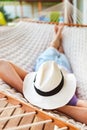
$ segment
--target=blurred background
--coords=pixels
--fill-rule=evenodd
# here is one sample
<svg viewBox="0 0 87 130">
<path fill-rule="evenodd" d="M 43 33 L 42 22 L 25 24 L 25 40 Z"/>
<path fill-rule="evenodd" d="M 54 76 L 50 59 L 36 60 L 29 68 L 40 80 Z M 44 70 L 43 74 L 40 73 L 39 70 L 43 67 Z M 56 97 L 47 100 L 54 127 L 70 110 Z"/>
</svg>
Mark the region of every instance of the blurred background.
<svg viewBox="0 0 87 130">
<path fill-rule="evenodd" d="M 59 4 L 60 5 L 62 5 L 58 7 L 61 8 L 61 12 L 62 11 L 63 5 L 60 4 L 61 2 L 68 1 L 73 5 L 74 5 L 73 10 L 74 14 L 74 16 L 75 17 L 70 19 L 75 19 L 72 21 L 78 22 L 76 21 L 75 20 L 76 19 L 77 15 L 75 9 L 76 8 L 80 10 L 81 12 L 80 14 L 79 12 L 80 18 L 78 19 L 83 19 L 81 21 L 81 23 L 86 24 L 87 24 L 87 0 L 0 0 L 0 25 L 6 25 L 6 24 L 16 20 L 19 19 L 29 18 L 30 19 L 41 20 L 49 22 L 51 21 L 55 22 L 59 22 L 59 18 L 61 14 L 63 14 L 63 18 L 64 16 L 64 14 L 63 13 L 60 14 L 60 10 L 57 10 L 58 9 L 55 6 Z M 45 9 L 50 9 L 51 12 L 50 17 L 44 17 L 44 15 L 40 15 L 40 14 L 43 10 L 47 10 Z M 52 12 L 50 7 L 52 7 L 56 8 L 56 10 L 53 10 L 53 12 Z M 72 8 L 72 6 L 69 7 Z M 66 11 L 69 12 L 69 10 Z M 46 16 L 46 11 L 45 14 Z M 79 21 L 81 20 L 77 20 Z"/>
</svg>

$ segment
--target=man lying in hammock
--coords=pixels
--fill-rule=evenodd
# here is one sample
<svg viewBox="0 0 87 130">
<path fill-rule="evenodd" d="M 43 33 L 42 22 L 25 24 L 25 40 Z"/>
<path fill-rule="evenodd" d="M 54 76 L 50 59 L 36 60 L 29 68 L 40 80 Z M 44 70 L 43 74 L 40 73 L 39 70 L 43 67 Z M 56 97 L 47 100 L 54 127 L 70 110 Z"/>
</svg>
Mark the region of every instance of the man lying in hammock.
<svg viewBox="0 0 87 130">
<path fill-rule="evenodd" d="M 43 109 L 51 110 L 55 109 L 66 114 L 70 116 L 76 120 L 87 124 L 87 102 L 83 100 L 78 99 L 75 94 L 76 88 L 76 80 L 74 74 L 73 74 L 69 63 L 66 57 L 63 52 L 63 49 L 61 44 L 62 36 L 63 25 L 61 23 L 59 26 L 55 26 L 54 28 L 55 34 L 54 38 L 50 45 L 50 47 L 45 50 L 38 58 L 36 62 L 35 68 L 35 72 L 31 72 L 29 73 L 24 70 L 20 68 L 14 64 L 8 61 L 0 60 L 0 78 L 4 80 L 6 83 L 15 88 L 20 92 L 24 94 L 25 97 L 30 103 Z"/>
</svg>

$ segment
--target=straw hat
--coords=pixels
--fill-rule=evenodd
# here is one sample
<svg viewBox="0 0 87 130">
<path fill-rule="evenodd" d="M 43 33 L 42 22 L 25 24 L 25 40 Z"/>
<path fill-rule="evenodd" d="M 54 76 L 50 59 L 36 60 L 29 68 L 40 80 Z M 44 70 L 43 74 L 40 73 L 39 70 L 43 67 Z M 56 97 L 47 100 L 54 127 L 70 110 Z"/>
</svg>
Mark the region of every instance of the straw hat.
<svg viewBox="0 0 87 130">
<path fill-rule="evenodd" d="M 65 71 L 61 68 L 53 61 L 48 61 L 42 64 L 37 72 L 32 72 L 27 75 L 24 80 L 23 87 L 23 92 L 25 97 L 30 103 L 39 107 L 43 109 L 55 109 L 63 106 L 69 102 L 75 93 L 76 87 L 76 81 L 75 76 L 71 73 L 69 73 Z"/>
</svg>

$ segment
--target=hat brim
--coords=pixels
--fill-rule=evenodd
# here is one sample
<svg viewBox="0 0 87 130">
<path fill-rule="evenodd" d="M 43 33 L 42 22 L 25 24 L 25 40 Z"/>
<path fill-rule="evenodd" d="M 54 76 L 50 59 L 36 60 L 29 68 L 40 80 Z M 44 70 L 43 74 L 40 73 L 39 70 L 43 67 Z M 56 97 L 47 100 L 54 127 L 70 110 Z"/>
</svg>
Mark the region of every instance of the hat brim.
<svg viewBox="0 0 87 130">
<path fill-rule="evenodd" d="M 37 93 L 34 88 L 34 83 L 33 83 L 36 73 L 37 72 L 32 72 L 27 75 L 26 76 L 23 83 L 23 93 L 25 97 L 30 103 L 39 107 L 43 109 L 55 109 L 63 106 L 67 104 L 71 99 L 75 93 L 76 87 L 76 81 L 75 76 L 71 73 L 66 73 L 66 72 L 62 70 L 62 72 L 64 76 L 64 85 L 60 92 L 52 96 L 42 96 Z"/>
</svg>

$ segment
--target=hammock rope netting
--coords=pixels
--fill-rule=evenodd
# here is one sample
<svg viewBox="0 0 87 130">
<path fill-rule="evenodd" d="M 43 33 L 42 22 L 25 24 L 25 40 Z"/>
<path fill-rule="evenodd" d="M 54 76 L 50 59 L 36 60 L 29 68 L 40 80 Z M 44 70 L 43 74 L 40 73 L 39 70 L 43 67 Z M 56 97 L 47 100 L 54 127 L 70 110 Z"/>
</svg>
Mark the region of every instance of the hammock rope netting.
<svg viewBox="0 0 87 130">
<path fill-rule="evenodd" d="M 75 6 L 75 5 L 70 3 L 69 0 L 64 0 L 64 1 L 60 3 L 46 9 L 41 11 L 40 13 L 39 11 L 39 18 L 41 21 L 54 22 L 59 22 L 61 19 L 62 16 L 64 18 L 62 19 L 64 22 L 65 23 L 72 23 L 77 24 L 75 23 L 80 24 L 84 23 L 83 22 L 83 13 L 76 7 Z M 38 15 L 37 13 L 36 17 Z"/>
<path fill-rule="evenodd" d="M 49 45 L 53 37 L 54 33 L 53 29 L 55 25 L 51 24 L 38 23 L 32 22 L 27 22 L 23 21 L 21 22 L 20 22 L 15 26 L 4 28 L 6 27 L 1 27 L 0 34 L 0 59 L 3 59 L 8 60 L 14 63 L 30 72 L 31 70 L 32 72 L 35 62 L 35 61 L 39 54 L 43 52 Z M 26 121 L 24 122 L 28 123 L 28 124 L 24 126 L 20 126 L 22 118 L 26 116 L 25 111 L 21 116 L 18 112 L 16 116 L 11 114 L 16 112 L 15 111 L 15 110 L 20 108 L 20 104 L 15 104 L 15 106 L 10 106 L 10 104 L 8 104 L 7 101 L 3 101 L 1 104 L 0 113 L 0 126 L 2 130 L 16 130 L 20 129 L 21 130 L 21 127 L 34 127 Z M 71 127 L 68 129 L 72 130 L 77 129 L 79 128 L 82 130 L 83 130 L 87 129 L 87 127 L 86 125 L 79 122 L 76 122 L 75 120 L 68 117 L 59 113 L 56 114 L 55 112 L 51 113 L 49 112 L 45 113 L 49 115 L 49 113 L 57 117 L 56 121 L 62 121 L 65 123 L 69 123 L 69 124 Z M 1 80 L 0 81 L 0 92 L 3 93 L 5 93 L 5 95 L 9 95 L 13 97 L 14 97 L 14 100 L 10 103 L 15 103 L 15 99 L 17 99 L 26 103 L 27 102 L 23 95 L 19 93 L 14 89 Z M 56 123 L 52 128 L 49 129 L 56 130 L 67 130 L 67 125 L 62 126 L 63 123 L 59 123 L 56 127 Z M 18 118 L 21 118 L 19 122 L 15 125 L 15 123 L 10 123 L 10 127 L 9 124 L 9 123 L 12 119 L 17 117 L 18 116 Z M 52 117 L 51 119 L 44 121 L 39 122 L 42 124 L 45 124 L 43 123 L 49 124 L 48 122 L 51 122 L 52 124 Z M 9 116 L 7 110 L 8 110 L 10 113 L 12 108 L 13 111 L 11 112 Z M 32 109 L 28 106 L 29 108 L 26 109 L 30 110 Z M 29 116 L 32 114 L 34 115 L 36 113 L 31 113 Z M 72 129 L 72 125 L 76 128 Z M 39 123 L 34 123 L 34 125 L 38 124 Z M 40 130 L 42 130 L 43 129 L 41 126 Z M 27 130 L 27 128 L 24 128 L 24 130 Z M 31 117 L 28 117 L 28 121 L 30 118 Z M 60 129 L 60 124 L 62 128 Z M 5 100 L 5 99 L 0 99 L 1 100 Z M 43 119 L 43 116 L 40 118 Z M 48 129 L 50 125 L 47 127 Z M 44 128 L 44 130 L 46 130 L 45 127 Z M 5 105 L 4 102 L 6 102 L 6 103 Z M 8 99 L 8 96 L 7 98 L 6 100 Z M 11 115 L 13 117 L 10 117 Z M 4 121 L 4 126 L 3 124 Z M 4 94 L 0 94 L 2 95 Z M 5 98 L 5 96 L 3 97 Z M 10 108 L 10 112 L 9 110 Z M 47 117 L 46 119 L 48 119 Z M 35 126 L 34 128 L 36 128 Z M 31 129 L 33 130 L 33 128 Z M 15 128 L 12 128 L 13 127 Z"/>
<path fill-rule="evenodd" d="M 49 130 L 47 129 L 54 130 L 82 130 L 87 130 L 87 126 L 86 125 L 76 121 L 66 116 L 61 113 L 51 112 L 44 112 L 44 111 L 34 107 L 28 103 L 27 102 L 23 95 L 19 93 L 14 89 L 12 88 L 3 81 L 0 78 L 0 129 L 3 130 L 29 130 L 30 127 L 31 129 L 32 130 Z M 30 22 L 22 21 L 23 22 L 19 22 L 16 26 L 8 27 L 0 27 L 0 59 L 3 59 L 8 60 L 14 63 L 30 72 L 31 71 L 32 71 L 35 64 L 35 61 L 39 54 L 43 52 L 49 45 L 53 37 L 54 33 L 53 29 L 55 25 L 51 24 L 47 24 L 38 22 L 38 23 L 31 21 Z M 65 23 L 74 23 L 72 22 L 78 23 L 82 23 L 82 14 L 80 11 L 67 1 L 66 6 L 68 8 L 65 8 L 64 9 L 65 4 L 64 2 L 47 9 L 44 11 L 40 12 L 40 16 L 44 15 L 46 18 L 50 17 L 50 13 L 53 11 L 58 11 L 63 13 Z M 74 16 L 73 11 L 74 9 L 76 13 Z M 65 10 L 67 13 L 65 14 L 64 15 Z M 66 10 L 66 9 L 68 10 L 68 13 Z"/>
</svg>

